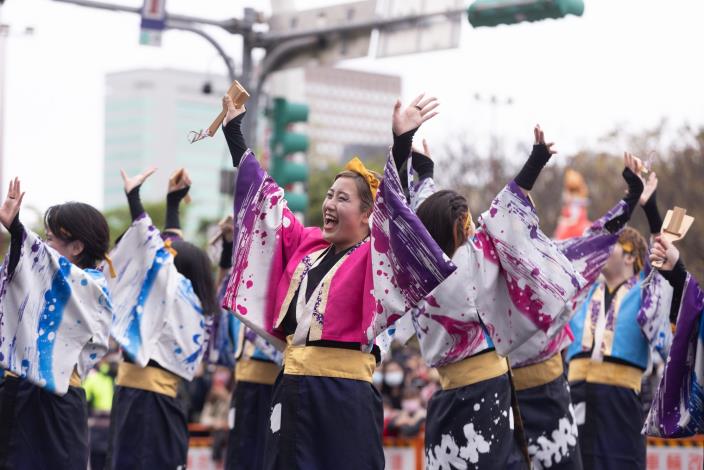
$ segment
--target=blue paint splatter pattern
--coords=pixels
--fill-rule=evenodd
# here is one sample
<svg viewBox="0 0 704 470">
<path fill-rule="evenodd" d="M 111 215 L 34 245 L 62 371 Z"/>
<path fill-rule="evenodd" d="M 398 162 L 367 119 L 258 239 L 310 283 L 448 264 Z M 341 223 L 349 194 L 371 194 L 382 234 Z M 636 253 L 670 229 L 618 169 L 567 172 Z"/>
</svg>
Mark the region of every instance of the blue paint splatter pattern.
<svg viewBox="0 0 704 470">
<path fill-rule="evenodd" d="M 151 359 L 157 361 L 162 367 L 187 380 L 191 380 L 196 366 L 201 361 L 207 339 L 205 318 L 199 301 L 190 282 L 175 269 L 173 256 L 162 240 L 159 232 L 153 225 L 149 217 L 145 215 L 134 222 L 111 254 L 117 277 L 110 281 L 115 313 L 112 326 L 112 334 L 132 361 L 144 368 Z"/>
<path fill-rule="evenodd" d="M 69 381 L 74 369 L 82 376 L 107 352 L 110 320 L 112 315 L 110 298 L 102 273 L 94 270 L 81 270 L 48 246 L 33 232 L 26 231 L 22 241 L 20 260 L 11 278 L 7 278 L 5 266 L 0 271 L 0 366 L 15 373 L 52 392 L 61 395 L 68 390 Z"/>
</svg>

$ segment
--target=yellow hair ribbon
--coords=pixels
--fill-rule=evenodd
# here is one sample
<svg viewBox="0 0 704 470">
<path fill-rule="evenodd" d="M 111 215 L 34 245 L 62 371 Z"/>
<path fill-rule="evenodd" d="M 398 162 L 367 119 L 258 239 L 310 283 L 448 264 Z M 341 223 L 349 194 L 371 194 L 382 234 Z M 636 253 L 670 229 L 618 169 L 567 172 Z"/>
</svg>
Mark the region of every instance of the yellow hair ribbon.
<svg viewBox="0 0 704 470">
<path fill-rule="evenodd" d="M 105 260 L 108 265 L 111 278 L 116 278 L 117 276 L 113 263 L 109 255 L 105 253 L 104 258 Z"/>
<path fill-rule="evenodd" d="M 624 253 L 632 255 L 634 254 L 634 248 L 633 243 L 629 241 L 619 242 L 622 247 Z M 643 264 L 640 258 L 636 256 L 635 258 L 634 265 L 636 272 L 640 272 L 643 268 Z"/>
<path fill-rule="evenodd" d="M 466 215 L 465 221 L 464 224 L 464 231 L 467 232 L 468 232 L 471 227 L 473 220 L 470 212 L 468 211 Z"/>
<path fill-rule="evenodd" d="M 178 254 L 176 250 L 172 247 L 172 241 L 171 239 L 167 239 L 166 241 L 165 239 L 164 245 L 165 249 L 173 256 L 175 257 Z"/>
<path fill-rule="evenodd" d="M 634 249 L 632 242 L 628 241 L 624 241 L 626 242 L 618 242 L 621 244 L 623 251 L 629 254 L 633 253 Z"/>
<path fill-rule="evenodd" d="M 356 173 L 363 177 L 369 186 L 372 194 L 373 199 L 375 199 L 377 191 L 379 187 L 380 183 L 376 176 L 366 168 L 362 162 L 358 157 L 354 157 L 345 165 L 345 169 Z"/>
</svg>

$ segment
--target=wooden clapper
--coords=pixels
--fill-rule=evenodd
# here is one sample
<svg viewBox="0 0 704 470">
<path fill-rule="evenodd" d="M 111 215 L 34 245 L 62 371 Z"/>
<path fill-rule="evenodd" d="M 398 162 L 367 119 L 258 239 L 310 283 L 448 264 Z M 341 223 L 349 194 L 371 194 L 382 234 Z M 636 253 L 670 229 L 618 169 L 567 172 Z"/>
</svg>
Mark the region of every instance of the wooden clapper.
<svg viewBox="0 0 704 470">
<path fill-rule="evenodd" d="M 198 132 L 194 131 L 189 132 L 188 138 L 191 143 L 196 142 L 205 138 L 214 136 L 218 129 L 222 124 L 227 113 L 227 110 L 224 106 L 223 109 L 209 127 Z M 226 93 L 232 98 L 236 108 L 241 108 L 246 102 L 250 96 L 243 86 L 235 79 Z"/>
<path fill-rule="evenodd" d="M 683 238 L 692 226 L 695 219 L 691 216 L 686 215 L 686 209 L 675 206 L 675 208 L 668 211 L 664 220 L 660 236 L 665 239 L 673 243 Z M 656 260 L 652 262 L 652 266 L 659 269 L 664 264 L 664 260 Z"/>
</svg>

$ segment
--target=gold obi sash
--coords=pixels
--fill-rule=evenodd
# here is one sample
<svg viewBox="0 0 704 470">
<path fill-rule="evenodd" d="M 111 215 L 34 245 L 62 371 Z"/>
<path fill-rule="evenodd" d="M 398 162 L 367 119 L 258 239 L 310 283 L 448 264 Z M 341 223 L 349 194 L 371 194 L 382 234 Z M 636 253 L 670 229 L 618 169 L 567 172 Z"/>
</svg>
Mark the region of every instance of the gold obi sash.
<svg viewBox="0 0 704 470">
<path fill-rule="evenodd" d="M 508 372 L 509 368 L 506 358 L 500 356 L 494 351 L 490 351 L 479 355 L 467 358 L 458 362 L 439 367 L 437 369 L 440 376 L 440 382 L 443 390 L 452 389 L 474 384 L 482 381 L 498 377 Z"/>
<path fill-rule="evenodd" d="M 622 364 L 610 362 L 595 362 L 588 358 L 576 358 L 569 362 L 568 379 L 569 382 L 585 381 L 591 383 L 595 383 L 618 386 L 633 389 L 636 393 L 640 393 L 643 371 L 639 368 Z"/>
<path fill-rule="evenodd" d="M 174 374 L 163 369 L 149 366 L 142 368 L 137 365 L 126 362 L 121 362 L 118 368 L 118 372 L 116 380 L 116 385 L 149 391 L 166 395 L 174 398 L 176 397 L 180 378 Z"/>
<path fill-rule="evenodd" d="M 78 387 L 78 388 L 82 387 L 82 380 L 75 367 L 73 368 L 72 374 L 69 381 L 69 386 L 74 387 Z M 17 378 L 18 375 L 8 370 L 5 370 L 5 377 L 13 377 Z"/>
<path fill-rule="evenodd" d="M 549 359 L 532 365 L 512 369 L 512 374 L 515 388 L 519 391 L 543 385 L 552 382 L 562 375 L 564 371 L 562 356 L 558 353 Z"/>
<path fill-rule="evenodd" d="M 325 377 L 342 378 L 371 382 L 373 373 L 376 366 L 376 360 L 372 354 L 356 350 L 330 347 L 308 346 L 292 346 L 291 342 L 293 338 L 288 336 L 288 345 L 284 352 L 284 374 L 291 375 L 300 375 Z"/>
<path fill-rule="evenodd" d="M 270 385 L 274 383 L 281 369 L 277 364 L 271 362 L 247 359 L 237 360 L 235 368 L 235 380 L 238 381 Z"/>
</svg>

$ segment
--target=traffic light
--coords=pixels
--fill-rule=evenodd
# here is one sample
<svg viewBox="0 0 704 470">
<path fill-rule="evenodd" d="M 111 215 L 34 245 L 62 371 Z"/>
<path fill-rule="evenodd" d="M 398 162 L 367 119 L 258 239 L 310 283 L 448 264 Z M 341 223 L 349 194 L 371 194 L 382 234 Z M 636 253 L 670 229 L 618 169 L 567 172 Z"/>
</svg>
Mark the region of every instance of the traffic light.
<svg viewBox="0 0 704 470">
<path fill-rule="evenodd" d="M 273 101 L 273 108 L 269 111 L 272 123 L 272 135 L 270 141 L 271 158 L 270 174 L 280 186 L 285 186 L 299 182 L 303 183 L 307 181 L 308 175 L 308 166 L 304 163 L 293 162 L 289 157 L 292 153 L 308 151 L 309 139 L 305 134 L 289 131 L 289 126 L 295 123 L 308 121 L 309 107 L 304 104 L 288 102 L 285 98 L 276 97 Z M 295 212 L 305 212 L 308 205 L 308 199 L 307 194 L 303 193 L 287 191 L 285 196 L 290 209 Z"/>
<path fill-rule="evenodd" d="M 503 24 L 513 24 L 526 21 L 532 22 L 550 18 L 556 19 L 571 14 L 580 17 L 584 11 L 584 0 L 476 0 L 468 7 L 468 17 L 470 24 L 474 27 L 487 26 L 491 27 Z"/>
</svg>

